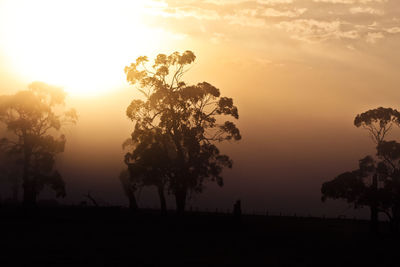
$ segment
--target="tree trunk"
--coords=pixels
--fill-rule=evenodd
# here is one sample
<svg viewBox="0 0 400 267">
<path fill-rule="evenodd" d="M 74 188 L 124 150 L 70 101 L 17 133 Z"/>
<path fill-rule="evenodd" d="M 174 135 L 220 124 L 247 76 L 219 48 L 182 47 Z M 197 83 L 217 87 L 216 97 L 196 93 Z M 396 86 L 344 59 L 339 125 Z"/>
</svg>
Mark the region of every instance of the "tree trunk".
<svg viewBox="0 0 400 267">
<path fill-rule="evenodd" d="M 166 198 L 165 200 L 164 186 L 162 185 L 158 185 L 157 188 L 160 201 L 161 214 L 164 215 L 166 215 L 167 211 Z"/>
<path fill-rule="evenodd" d="M 396 203 L 392 209 L 392 231 L 394 234 L 398 234 L 399 230 L 400 216 L 400 205 L 397 204 Z"/>
<path fill-rule="evenodd" d="M 139 208 L 137 203 L 136 198 L 134 194 L 131 194 L 129 197 L 129 209 L 134 212 L 138 211 Z"/>
<path fill-rule="evenodd" d="M 371 212 L 371 232 L 374 233 L 378 233 L 378 206 L 377 199 L 378 183 L 377 176 L 376 173 L 373 177 L 372 185 L 372 199 L 370 208 Z"/>
<path fill-rule="evenodd" d="M 20 186 L 17 180 L 14 185 L 13 183 L 12 190 L 13 196 L 13 200 L 14 204 L 18 203 L 19 199 L 19 186 Z"/>
<path fill-rule="evenodd" d="M 187 189 L 180 189 L 175 192 L 176 203 L 177 213 L 179 215 L 183 215 L 184 213 L 186 202 L 187 193 Z"/>
<path fill-rule="evenodd" d="M 373 233 L 377 233 L 378 231 L 378 210 L 375 206 L 371 206 L 370 208 L 371 212 L 371 219 L 370 223 L 371 232 Z"/>
<path fill-rule="evenodd" d="M 29 149 L 25 148 L 24 155 L 23 179 L 23 206 L 26 208 L 32 208 L 36 206 L 36 186 L 33 179 L 31 179 L 30 174 L 30 169 L 31 153 Z"/>
<path fill-rule="evenodd" d="M 37 196 L 34 184 L 32 181 L 28 181 L 26 182 L 25 182 L 23 187 L 24 191 L 23 197 L 23 206 L 26 208 L 32 208 L 36 207 L 36 198 Z"/>
</svg>

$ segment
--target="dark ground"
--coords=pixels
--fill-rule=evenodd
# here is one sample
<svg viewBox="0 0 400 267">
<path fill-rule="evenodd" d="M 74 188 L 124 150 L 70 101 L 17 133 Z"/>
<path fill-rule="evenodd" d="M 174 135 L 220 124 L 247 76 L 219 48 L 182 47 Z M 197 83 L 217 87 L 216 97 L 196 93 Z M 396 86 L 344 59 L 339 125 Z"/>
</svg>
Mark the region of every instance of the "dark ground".
<svg viewBox="0 0 400 267">
<path fill-rule="evenodd" d="M 85 208 L 61 207 L 41 209 L 28 213 L 18 209 L 0 209 L 0 266 L 131 266 L 173 264 L 195 265 L 218 264 L 250 264 L 306 266 L 312 265 L 339 266 L 365 265 L 370 266 L 400 266 L 399 239 L 388 233 L 387 225 L 381 224 L 381 233 L 377 236 L 370 235 L 368 221 L 312 218 L 253 216 L 243 216 L 240 224 L 235 221 L 232 215 L 197 213 L 189 213 L 182 217 L 178 217 L 172 214 L 162 218 L 156 211 L 146 211 L 134 216 L 125 209 L 117 208 Z"/>
</svg>

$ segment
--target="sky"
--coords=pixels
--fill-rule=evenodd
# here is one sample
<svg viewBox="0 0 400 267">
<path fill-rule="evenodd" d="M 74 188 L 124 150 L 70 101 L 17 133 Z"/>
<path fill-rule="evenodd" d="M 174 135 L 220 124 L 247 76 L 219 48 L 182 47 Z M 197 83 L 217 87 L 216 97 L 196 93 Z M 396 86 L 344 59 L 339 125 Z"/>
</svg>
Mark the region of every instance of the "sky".
<svg viewBox="0 0 400 267">
<path fill-rule="evenodd" d="M 9 94 L 25 88 L 31 82 L 37 80 L 64 87 L 68 94 L 67 105 L 77 109 L 80 117 L 78 124 L 65 130 L 67 137 L 67 148 L 58 163 L 67 183 L 67 203 L 78 203 L 88 191 L 109 205 L 127 204 L 117 178 L 119 171 L 123 168 L 121 143 L 129 136 L 134 124 L 125 117 L 125 110 L 132 99 L 139 97 L 137 89 L 126 82 L 123 69 L 142 54 L 153 58 L 159 53 L 190 50 L 198 57 L 185 78 L 190 83 L 206 81 L 220 89 L 223 95 L 232 97 L 239 110 L 240 117 L 238 122 L 243 138 L 240 142 L 221 144 L 222 150 L 230 155 L 234 162 L 234 169 L 224 172 L 225 185 L 222 189 L 209 183 L 206 191 L 190 200 L 189 206 L 212 209 L 231 209 L 235 200 L 241 198 L 244 209 L 248 211 L 294 214 L 365 216 L 365 211 L 355 212 L 344 203 L 336 202 L 320 203 L 320 189 L 322 183 L 345 171 L 355 169 L 359 159 L 374 152 L 374 146 L 366 132 L 353 126 L 354 117 L 361 112 L 381 106 L 397 108 L 400 98 L 398 69 L 400 64 L 400 4 L 395 0 L 269 0 L 247 1 L 240 0 L 90 1 L 39 1 L 0 0 L 0 93 Z M 153 188 L 147 188 L 140 194 L 139 205 L 151 207 L 159 205 Z M 399 138 L 395 130 L 390 138 Z"/>
</svg>

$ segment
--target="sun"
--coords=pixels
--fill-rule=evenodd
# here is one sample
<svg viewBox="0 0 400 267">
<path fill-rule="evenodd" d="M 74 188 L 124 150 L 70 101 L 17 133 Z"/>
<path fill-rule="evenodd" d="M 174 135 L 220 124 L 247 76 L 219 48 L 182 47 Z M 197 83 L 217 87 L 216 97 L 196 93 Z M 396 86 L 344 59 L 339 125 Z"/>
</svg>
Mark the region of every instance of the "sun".
<svg viewBox="0 0 400 267">
<path fill-rule="evenodd" d="M 163 30 L 148 26 L 143 22 L 149 9 L 148 1 L 130 1 L 126 0 L 118 1 L 84 0 L 86 1 L 65 0 L 6 1 L 2 0 L 0 6 L 0 45 L 7 58 L 9 65 L 21 76 L 30 81 L 37 80 L 62 86 L 71 95 L 88 96 L 102 94 L 114 90 L 125 82 L 123 68 L 140 55 L 152 55 L 159 49 L 156 45 L 165 44 L 168 34 Z"/>
</svg>

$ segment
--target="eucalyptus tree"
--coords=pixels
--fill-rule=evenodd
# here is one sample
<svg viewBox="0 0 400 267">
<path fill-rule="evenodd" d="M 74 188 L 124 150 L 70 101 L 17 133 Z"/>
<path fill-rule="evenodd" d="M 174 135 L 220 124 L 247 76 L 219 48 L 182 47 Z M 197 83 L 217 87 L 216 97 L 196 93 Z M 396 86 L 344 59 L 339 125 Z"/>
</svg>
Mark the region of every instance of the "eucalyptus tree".
<svg viewBox="0 0 400 267">
<path fill-rule="evenodd" d="M 379 212 L 384 212 L 390 216 L 387 208 L 391 206 L 395 203 L 389 201 L 390 197 L 393 201 L 395 197 L 393 188 L 389 194 L 389 186 L 393 185 L 392 181 L 396 181 L 397 171 L 393 161 L 397 159 L 394 153 L 389 153 L 394 147 L 391 142 L 384 141 L 393 126 L 399 126 L 400 122 L 400 114 L 396 109 L 379 107 L 357 115 L 354 121 L 354 126 L 367 130 L 371 138 L 376 146 L 377 152 L 375 156 L 368 156 L 360 160 L 359 169 L 352 171 L 343 173 L 336 177 L 331 181 L 324 183 L 321 189 L 322 195 L 322 201 L 328 198 L 337 199 L 345 199 L 347 202 L 352 203 L 357 207 L 362 206 L 369 206 L 371 213 L 371 230 L 375 232 L 378 230 L 378 216 Z M 381 180 L 382 186 L 379 185 Z"/>
<path fill-rule="evenodd" d="M 379 108 L 369 110 L 363 113 L 357 115 L 354 120 L 354 125 L 358 128 L 362 128 L 367 130 L 372 140 L 377 146 L 384 141 L 391 129 L 395 126 L 399 126 L 400 122 L 400 113 L 396 109 L 379 107 Z"/>
<path fill-rule="evenodd" d="M 222 170 L 226 167 L 231 168 L 233 163 L 228 156 L 220 153 L 217 145 L 224 141 L 237 141 L 241 139 L 240 131 L 233 122 L 226 118 L 231 117 L 235 120 L 239 118 L 237 107 L 233 103 L 232 98 L 221 97 L 219 89 L 206 82 L 190 85 L 184 82 L 182 78 L 196 58 L 193 52 L 187 51 L 181 54 L 177 52 L 168 55 L 160 54 L 155 58 L 154 63 L 149 67 L 147 57 L 138 57 L 136 61 L 125 68 L 127 80 L 131 85 L 137 85 L 138 89 L 142 94 L 142 98 L 133 100 L 127 109 L 126 114 L 135 124 L 134 130 L 132 134 L 132 142 L 139 144 L 149 136 L 153 136 L 149 143 L 143 151 L 134 151 L 130 154 L 141 155 L 147 149 L 156 145 L 155 151 L 165 159 L 157 164 L 160 168 L 156 171 L 162 175 L 169 192 L 175 196 L 176 204 L 178 213 L 183 213 L 189 193 L 198 193 L 203 190 L 205 181 L 216 181 L 218 185 L 223 186 Z"/>
<path fill-rule="evenodd" d="M 27 207 L 35 206 L 37 196 L 44 186 L 50 186 L 56 193 L 57 197 L 65 197 L 65 184 L 60 173 L 55 168 L 55 161 L 56 155 L 64 151 L 66 140 L 65 135 L 59 133 L 62 127 L 67 124 L 75 124 L 77 120 L 77 115 L 74 109 L 64 111 L 66 93 L 61 88 L 50 86 L 41 82 L 33 82 L 28 87 L 28 89 L 20 91 L 12 95 L 4 95 L 0 97 L 0 120 L 6 127 L 8 131 L 8 137 L 1 139 L 1 146 L 7 153 L 21 156 L 22 162 L 23 204 Z"/>
<path fill-rule="evenodd" d="M 396 110 L 391 108 L 387 108 L 379 107 L 380 108 L 373 109 L 357 115 L 354 121 L 354 125 L 357 127 L 361 127 L 367 130 L 371 138 L 376 145 L 377 149 L 379 148 L 387 135 L 394 126 L 399 126 L 400 120 L 400 113 Z M 378 174 L 376 173 L 372 175 L 371 188 L 372 191 L 370 200 L 371 204 L 371 226 L 373 231 L 377 231 L 378 227 L 378 215 L 379 211 L 378 194 L 379 187 L 378 178 Z M 378 157 L 383 156 L 378 153 L 377 153 Z"/>
</svg>

